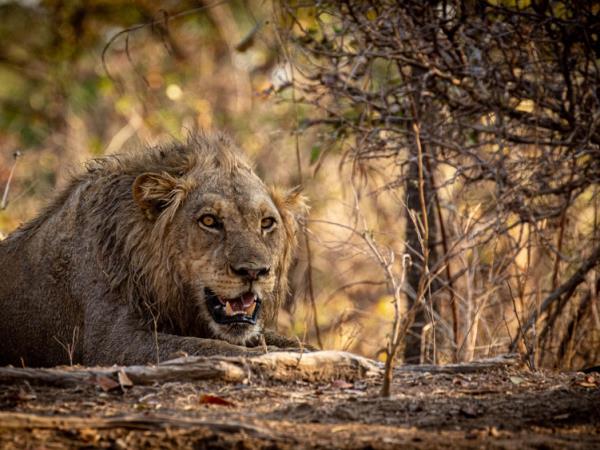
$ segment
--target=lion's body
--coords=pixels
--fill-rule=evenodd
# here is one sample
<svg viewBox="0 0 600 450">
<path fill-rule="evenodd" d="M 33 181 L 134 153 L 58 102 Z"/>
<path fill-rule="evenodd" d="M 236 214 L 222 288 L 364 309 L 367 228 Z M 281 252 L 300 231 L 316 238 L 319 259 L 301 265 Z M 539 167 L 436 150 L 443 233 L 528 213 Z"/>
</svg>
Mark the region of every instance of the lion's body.
<svg viewBox="0 0 600 450">
<path fill-rule="evenodd" d="M 272 333 L 280 303 L 287 290 L 286 276 L 295 242 L 296 218 L 304 206 L 296 194 L 286 196 L 268 191 L 227 140 L 219 136 L 196 136 L 186 145 L 148 150 L 118 157 L 109 157 L 93 162 L 85 173 L 73 180 L 69 186 L 41 215 L 0 242 L 0 364 L 47 366 L 72 362 L 85 364 L 142 363 L 163 360 L 178 351 L 194 354 L 233 354 L 253 351 L 246 346 L 257 345 L 262 333 L 269 345 L 290 345 L 291 341 Z M 231 305 L 239 309 L 234 323 L 230 323 Z M 237 322 L 243 316 L 247 322 Z"/>
</svg>

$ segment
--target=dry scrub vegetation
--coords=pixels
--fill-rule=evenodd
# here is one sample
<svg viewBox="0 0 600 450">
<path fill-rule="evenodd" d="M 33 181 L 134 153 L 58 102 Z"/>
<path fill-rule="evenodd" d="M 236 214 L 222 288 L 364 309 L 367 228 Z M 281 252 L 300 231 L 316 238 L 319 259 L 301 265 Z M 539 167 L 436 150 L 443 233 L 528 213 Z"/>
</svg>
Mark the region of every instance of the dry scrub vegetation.
<svg viewBox="0 0 600 450">
<path fill-rule="evenodd" d="M 600 252 L 598 237 L 598 187 L 600 168 L 598 37 L 600 4 L 594 2 L 373 2 L 343 1 L 303 5 L 286 1 L 279 9 L 281 41 L 294 72 L 290 88 L 296 90 L 293 99 L 315 111 L 298 122 L 301 129 L 316 127 L 327 130 L 313 146 L 314 173 L 318 173 L 325 158 L 338 154 L 347 214 L 345 222 L 338 217 L 314 217 L 313 233 L 321 238 L 329 227 L 346 229 L 344 240 L 327 241 L 328 249 L 337 255 L 336 267 L 342 282 L 362 278 L 356 274 L 373 273 L 368 279 L 385 279 L 385 290 L 401 312 L 388 351 L 401 350 L 405 361 L 461 362 L 518 348 L 527 356 L 530 367 L 576 368 L 599 360 L 599 325 L 597 299 Z"/>
<path fill-rule="evenodd" d="M 386 352 L 408 362 L 457 362 L 519 350 L 532 367 L 580 368 L 600 362 L 600 319 L 598 308 L 600 245 L 598 185 L 600 181 L 599 2 L 498 1 L 309 2 L 283 1 L 270 4 L 259 1 L 191 2 L 129 2 L 94 0 L 87 2 L 21 2 L 0 4 L 2 46 L 0 50 L 0 185 L 3 189 L 0 233 L 6 234 L 34 215 L 54 188 L 61 186 L 68 173 L 89 157 L 121 151 L 125 146 L 149 144 L 182 137 L 192 128 L 223 128 L 231 132 L 257 163 L 257 170 L 268 182 L 302 184 L 313 205 L 301 256 L 294 271 L 289 307 L 280 324 L 281 331 L 299 335 L 315 345 L 354 351 L 369 357 L 385 358 Z"/>
</svg>

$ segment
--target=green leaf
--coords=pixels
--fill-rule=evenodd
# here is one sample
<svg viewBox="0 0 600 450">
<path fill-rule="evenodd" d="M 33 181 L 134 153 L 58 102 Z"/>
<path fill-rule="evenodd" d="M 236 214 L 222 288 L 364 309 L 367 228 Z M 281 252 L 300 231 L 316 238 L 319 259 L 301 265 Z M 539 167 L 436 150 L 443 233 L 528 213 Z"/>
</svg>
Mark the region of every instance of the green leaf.
<svg viewBox="0 0 600 450">
<path fill-rule="evenodd" d="M 319 146 L 315 145 L 311 148 L 310 163 L 310 165 L 312 165 L 317 162 L 321 153 L 321 149 Z"/>
</svg>

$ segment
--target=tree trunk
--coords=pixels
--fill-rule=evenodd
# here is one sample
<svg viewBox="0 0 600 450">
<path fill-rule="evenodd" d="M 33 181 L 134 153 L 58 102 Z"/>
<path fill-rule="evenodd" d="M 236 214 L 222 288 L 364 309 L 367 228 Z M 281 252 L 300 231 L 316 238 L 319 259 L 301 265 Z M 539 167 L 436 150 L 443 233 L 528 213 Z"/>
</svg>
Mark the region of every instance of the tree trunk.
<svg viewBox="0 0 600 450">
<path fill-rule="evenodd" d="M 422 211 L 419 199 L 419 184 L 418 179 L 419 165 L 416 148 L 412 147 L 411 151 L 408 171 L 405 182 L 406 202 L 406 212 L 405 241 L 407 245 L 406 252 L 410 254 L 413 264 L 407 269 L 406 282 L 409 290 L 417 294 L 419 290 L 419 284 L 422 276 L 427 276 L 428 271 L 424 271 L 423 262 L 423 248 L 419 238 L 421 234 L 410 215 L 414 214 L 422 224 Z M 436 288 L 432 284 L 431 289 L 426 289 L 422 296 L 421 303 L 417 308 L 413 322 L 408 330 L 404 350 L 404 364 L 434 362 L 433 345 L 423 345 L 423 329 L 427 324 L 432 322 L 430 315 L 425 309 L 430 303 L 430 293 Z M 433 266 L 438 259 L 436 249 L 434 244 L 437 240 L 437 225 L 435 221 L 431 185 L 431 178 L 432 174 L 425 172 L 424 192 L 427 206 L 427 212 L 429 228 L 429 233 L 427 245 L 429 249 L 429 267 Z M 429 146 L 423 143 L 423 157 L 426 158 L 430 155 Z M 407 296 L 408 301 L 407 310 L 414 306 L 415 298 Z M 437 337 L 432 334 L 431 343 L 435 343 Z M 425 351 L 422 355 L 422 346 Z"/>
</svg>

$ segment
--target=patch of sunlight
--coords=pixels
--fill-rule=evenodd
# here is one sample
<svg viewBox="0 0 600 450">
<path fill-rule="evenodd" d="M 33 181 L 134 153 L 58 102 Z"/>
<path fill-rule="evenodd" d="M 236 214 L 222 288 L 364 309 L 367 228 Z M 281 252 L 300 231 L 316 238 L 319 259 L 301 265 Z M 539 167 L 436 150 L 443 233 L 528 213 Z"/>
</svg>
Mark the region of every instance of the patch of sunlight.
<svg viewBox="0 0 600 450">
<path fill-rule="evenodd" d="M 518 111 L 528 112 L 532 112 L 534 108 L 535 104 L 532 100 L 526 99 L 525 100 L 521 100 L 518 104 L 515 109 Z"/>
<path fill-rule="evenodd" d="M 169 84 L 166 88 L 165 92 L 168 98 L 173 101 L 177 101 L 181 99 L 183 95 L 183 91 L 179 85 L 172 83 L 174 84 Z"/>
</svg>

